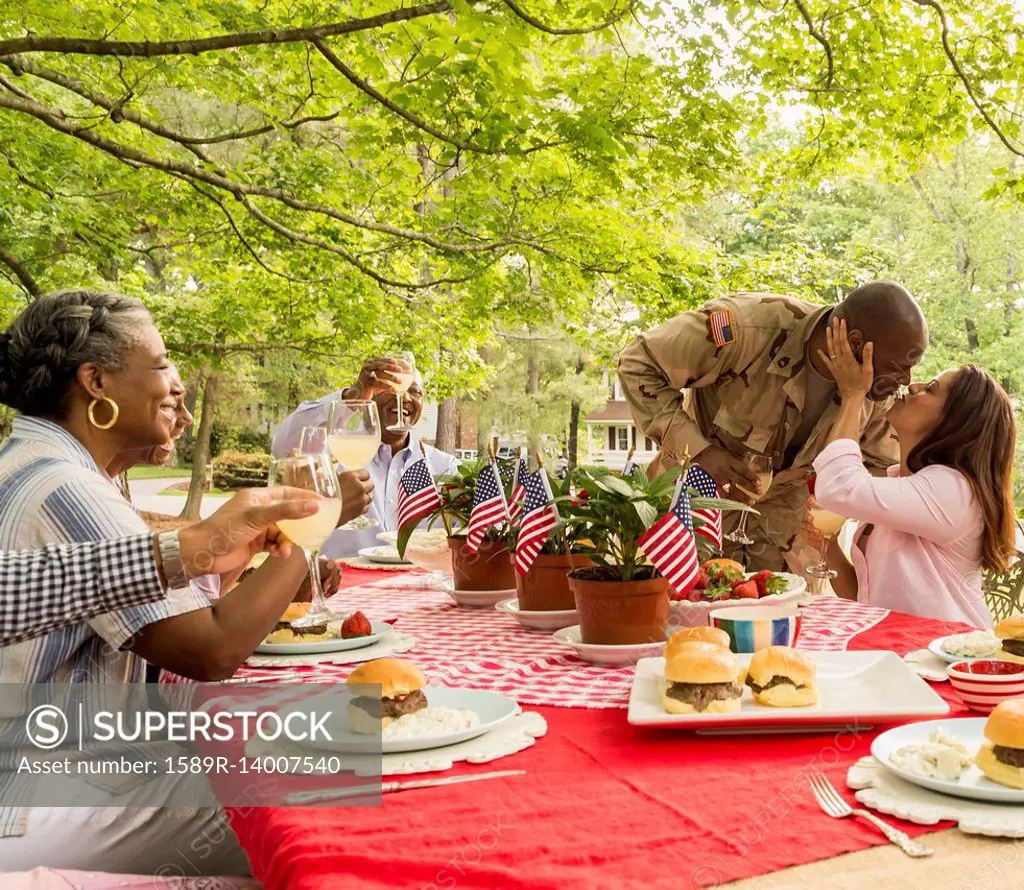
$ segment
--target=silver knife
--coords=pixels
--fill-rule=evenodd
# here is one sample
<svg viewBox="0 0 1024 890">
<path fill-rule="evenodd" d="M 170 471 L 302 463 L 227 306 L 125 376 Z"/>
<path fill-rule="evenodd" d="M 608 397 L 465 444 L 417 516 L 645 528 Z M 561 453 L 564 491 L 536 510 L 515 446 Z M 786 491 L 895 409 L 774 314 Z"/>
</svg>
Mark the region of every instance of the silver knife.
<svg viewBox="0 0 1024 890">
<path fill-rule="evenodd" d="M 286 681 L 301 679 L 306 675 L 299 672 L 277 674 L 273 676 L 259 677 L 250 676 L 234 677 L 219 681 L 219 684 L 247 684 L 252 683 Z"/>
<path fill-rule="evenodd" d="M 455 784 L 487 779 L 524 775 L 525 770 L 512 770 L 460 776 L 399 782 L 389 782 L 356 786 L 347 788 L 297 792 L 286 795 L 283 799 L 284 804 L 303 804 L 326 800 L 369 796 L 379 793 L 386 793 L 421 788 Z"/>
</svg>

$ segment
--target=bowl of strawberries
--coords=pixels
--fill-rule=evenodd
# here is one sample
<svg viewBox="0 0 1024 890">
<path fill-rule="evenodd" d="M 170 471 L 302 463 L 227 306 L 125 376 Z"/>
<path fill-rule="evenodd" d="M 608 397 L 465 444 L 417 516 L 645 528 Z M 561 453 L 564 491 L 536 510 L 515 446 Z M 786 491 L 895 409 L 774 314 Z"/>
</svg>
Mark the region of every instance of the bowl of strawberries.
<svg viewBox="0 0 1024 890">
<path fill-rule="evenodd" d="M 702 563 L 695 585 L 683 595 L 671 590 L 670 626 L 674 628 L 707 625 L 712 610 L 737 606 L 755 607 L 762 606 L 777 606 L 797 600 L 806 594 L 806 582 L 798 575 L 765 570 L 754 573 L 747 572 L 741 564 L 731 559 L 717 558 Z"/>
</svg>

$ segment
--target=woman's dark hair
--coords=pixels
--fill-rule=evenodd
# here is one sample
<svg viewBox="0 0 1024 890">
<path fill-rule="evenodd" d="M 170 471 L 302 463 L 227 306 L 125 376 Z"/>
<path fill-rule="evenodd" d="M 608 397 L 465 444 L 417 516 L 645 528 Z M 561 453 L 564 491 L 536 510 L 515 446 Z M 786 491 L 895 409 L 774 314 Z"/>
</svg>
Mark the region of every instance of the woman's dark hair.
<svg viewBox="0 0 1024 890">
<path fill-rule="evenodd" d="M 42 296 L 29 305 L 0 336 L 0 402 L 25 414 L 61 418 L 64 414 L 67 396 L 80 365 L 91 362 L 111 370 L 120 370 L 127 353 L 143 325 L 151 321 L 148 311 L 139 300 L 117 294 L 84 290 L 74 290 Z"/>
<path fill-rule="evenodd" d="M 968 480 L 983 513 L 982 565 L 990 571 L 1006 572 L 1015 548 L 1014 506 L 1011 481 L 1016 439 L 1014 411 L 1009 396 L 988 372 L 973 365 L 965 365 L 958 370 L 949 387 L 944 411 L 936 426 L 907 456 L 907 466 L 913 473 L 931 465 L 949 466 L 962 472 Z"/>
</svg>

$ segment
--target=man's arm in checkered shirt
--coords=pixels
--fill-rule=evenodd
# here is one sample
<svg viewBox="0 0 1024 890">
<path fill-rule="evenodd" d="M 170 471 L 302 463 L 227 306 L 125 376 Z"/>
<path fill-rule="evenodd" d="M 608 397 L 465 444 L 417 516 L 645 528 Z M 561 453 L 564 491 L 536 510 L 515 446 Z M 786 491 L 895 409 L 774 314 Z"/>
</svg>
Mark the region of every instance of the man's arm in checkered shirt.
<svg viewBox="0 0 1024 890">
<path fill-rule="evenodd" d="M 150 533 L 105 541 L 47 546 L 38 550 L 0 552 L 0 648 L 80 622 L 99 614 L 141 605 L 161 599 L 165 593 L 156 562 L 153 537 Z"/>
</svg>

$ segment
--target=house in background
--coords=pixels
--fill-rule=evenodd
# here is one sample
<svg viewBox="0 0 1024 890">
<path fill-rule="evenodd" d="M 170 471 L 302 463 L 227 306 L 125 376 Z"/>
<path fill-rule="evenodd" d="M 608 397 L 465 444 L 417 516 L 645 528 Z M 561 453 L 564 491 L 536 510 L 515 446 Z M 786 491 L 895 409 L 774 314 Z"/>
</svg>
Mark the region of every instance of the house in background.
<svg viewBox="0 0 1024 890">
<path fill-rule="evenodd" d="M 635 447 L 634 460 L 638 463 L 645 464 L 653 460 L 657 453 L 657 446 L 650 438 L 638 433 L 628 405 L 624 398 L 617 375 L 613 372 L 605 372 L 601 383 L 608 397 L 603 407 L 589 413 L 585 419 L 587 434 L 585 459 L 581 454 L 581 462 L 603 465 L 611 469 L 620 469 L 624 466 L 630 449 Z"/>
</svg>

